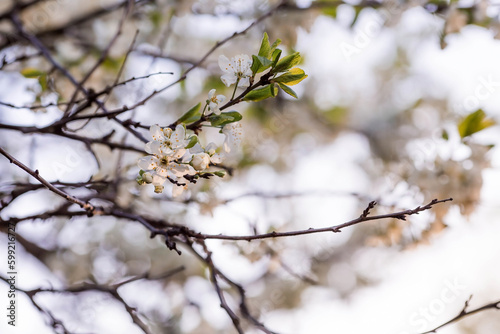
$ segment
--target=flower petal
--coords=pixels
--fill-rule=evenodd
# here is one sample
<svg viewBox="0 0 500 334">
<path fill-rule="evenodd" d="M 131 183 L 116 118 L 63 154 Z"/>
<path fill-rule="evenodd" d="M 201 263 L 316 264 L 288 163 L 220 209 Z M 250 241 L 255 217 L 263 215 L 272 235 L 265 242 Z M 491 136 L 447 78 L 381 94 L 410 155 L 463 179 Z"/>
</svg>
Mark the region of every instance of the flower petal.
<svg viewBox="0 0 500 334">
<path fill-rule="evenodd" d="M 155 173 L 154 175 L 153 173 L 152 184 L 156 186 L 163 185 L 165 183 L 166 179 L 166 178 L 163 177 Z"/>
<path fill-rule="evenodd" d="M 204 152 L 204 150 L 203 149 L 199 143 L 196 143 L 193 147 L 189 149 L 189 151 L 192 155 L 193 154 Z"/>
<path fill-rule="evenodd" d="M 240 79 L 238 83 L 238 87 L 246 87 L 250 86 L 250 82 L 249 77 L 244 77 L 240 78 Z"/>
<path fill-rule="evenodd" d="M 164 136 L 162 130 L 159 125 L 155 124 L 150 127 L 150 133 L 154 141 L 155 140 L 162 140 Z"/>
<path fill-rule="evenodd" d="M 151 170 L 157 167 L 159 163 L 159 159 L 153 156 L 145 156 L 147 157 L 143 157 L 138 160 L 138 167 L 144 170 Z"/>
<path fill-rule="evenodd" d="M 169 176 L 169 171 L 168 167 L 164 166 L 160 166 L 155 168 L 155 173 L 160 176 L 164 178 L 167 178 L 165 177 Z"/>
<path fill-rule="evenodd" d="M 187 150 L 185 149 L 176 149 L 171 156 L 172 156 L 173 159 L 178 159 L 182 157 L 183 157 Z"/>
<path fill-rule="evenodd" d="M 216 151 L 217 149 L 217 145 L 215 143 L 211 142 L 205 147 L 205 153 L 206 151 L 209 155 L 213 155 Z"/>
<path fill-rule="evenodd" d="M 221 76 L 221 81 L 228 87 L 236 82 L 237 78 L 234 73 L 227 73 Z"/>
<path fill-rule="evenodd" d="M 152 142 L 148 142 L 145 146 L 145 151 L 150 154 L 157 154 L 157 155 L 161 153 L 160 148 L 160 142 L 156 141 L 150 141 Z"/>
<path fill-rule="evenodd" d="M 210 161 L 215 164 L 217 164 L 222 163 L 225 157 L 223 154 L 217 153 L 210 157 Z"/>
<path fill-rule="evenodd" d="M 232 64 L 229 59 L 225 56 L 224 55 L 220 55 L 218 61 L 219 67 L 220 67 L 222 71 L 226 72 L 233 71 L 234 69 Z"/>
<path fill-rule="evenodd" d="M 217 101 L 218 105 L 219 104 L 223 103 L 226 99 L 226 97 L 225 96 L 221 94 L 222 95 L 219 95 L 216 97 Z"/>
<path fill-rule="evenodd" d="M 172 191 L 172 196 L 175 198 L 181 196 L 184 191 L 187 190 L 187 185 L 182 186 L 174 185 Z"/>
<path fill-rule="evenodd" d="M 223 145 L 224 152 L 229 153 L 231 150 L 236 149 L 241 145 L 241 139 L 243 131 L 242 130 L 241 123 L 237 122 L 235 123 L 231 123 L 224 126 L 222 130 L 223 134 L 226 135 L 226 138 Z"/>
<path fill-rule="evenodd" d="M 182 148 L 186 146 L 185 133 L 185 129 L 183 125 L 179 124 L 180 125 L 177 125 L 175 130 L 172 134 L 170 138 L 171 140 L 171 147 L 175 149 L 178 148 Z"/>
<path fill-rule="evenodd" d="M 196 172 L 190 165 L 174 163 L 170 163 L 172 164 L 169 164 L 169 174 L 176 177 L 181 177 L 187 174 L 188 175 L 192 175 L 196 174 Z"/>
</svg>

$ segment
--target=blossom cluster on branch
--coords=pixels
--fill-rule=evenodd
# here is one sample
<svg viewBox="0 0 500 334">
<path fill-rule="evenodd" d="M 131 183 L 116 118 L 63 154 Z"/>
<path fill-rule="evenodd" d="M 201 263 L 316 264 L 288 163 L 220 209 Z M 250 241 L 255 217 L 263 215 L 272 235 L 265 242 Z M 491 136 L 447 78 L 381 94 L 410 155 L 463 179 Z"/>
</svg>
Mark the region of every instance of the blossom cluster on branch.
<svg viewBox="0 0 500 334">
<path fill-rule="evenodd" d="M 222 112 L 227 108 L 243 101 L 257 101 L 276 96 L 278 87 L 288 94 L 296 98 L 296 94 L 289 86 L 297 84 L 307 77 L 302 69 L 295 67 L 301 60 L 299 53 L 294 53 L 280 59 L 282 51 L 276 47 L 281 43 L 279 39 L 270 45 L 268 35 L 264 33 L 259 52 L 251 57 L 242 53 L 230 59 L 223 55 L 219 56 L 219 66 L 223 73 L 220 80 L 228 87 L 235 85 L 231 98 L 226 104 L 222 105 L 226 100 L 226 95 L 216 95 L 215 88 L 209 91 L 203 110 L 200 103 L 189 110 L 171 125 L 162 127 L 157 124 L 150 126 L 150 132 L 152 139 L 145 146 L 145 150 L 149 155 L 138 159 L 139 175 L 136 180 L 140 185 L 147 184 L 153 184 L 155 193 L 163 193 L 166 180 L 173 184 L 172 197 L 178 197 L 187 189 L 190 183 L 196 183 L 198 179 L 203 178 L 207 179 L 215 175 L 221 177 L 225 175 L 224 169 L 218 168 L 228 154 L 238 149 L 241 143 L 242 129 L 241 123 L 242 115 L 236 111 Z M 224 143 L 220 147 L 212 142 L 205 145 L 201 143 L 198 133 L 202 131 L 204 127 L 210 127 L 219 128 L 221 133 L 225 135 Z M 244 91 L 237 96 L 237 89 L 247 87 Z M 260 80 L 255 80 L 258 73 Z"/>
</svg>

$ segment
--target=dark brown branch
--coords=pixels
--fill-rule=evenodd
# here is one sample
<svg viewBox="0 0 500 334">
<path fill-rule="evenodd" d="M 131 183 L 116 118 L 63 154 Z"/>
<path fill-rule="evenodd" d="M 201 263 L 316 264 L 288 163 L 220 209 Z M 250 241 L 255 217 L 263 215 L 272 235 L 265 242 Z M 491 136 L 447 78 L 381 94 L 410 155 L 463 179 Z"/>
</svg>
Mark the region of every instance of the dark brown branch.
<svg viewBox="0 0 500 334">
<path fill-rule="evenodd" d="M 83 209 L 90 215 L 99 214 L 101 211 L 90 203 L 82 201 L 79 199 L 64 192 L 56 187 L 39 175 L 38 169 L 34 171 L 16 159 L 2 148 L 0 146 L 0 153 L 9 159 L 10 163 L 12 163 L 16 165 L 32 176 L 45 186 L 46 188 L 70 202 L 79 205 Z"/>
<path fill-rule="evenodd" d="M 44 128 L 40 128 L 32 126 L 20 126 L 4 124 L 0 123 L 0 129 L 6 129 L 18 131 L 25 133 L 48 134 L 64 137 L 70 139 L 79 141 L 87 145 L 92 144 L 101 144 L 107 146 L 111 149 L 119 149 L 137 152 L 140 153 L 144 153 L 143 149 L 132 146 L 119 143 L 110 142 L 110 134 L 100 138 L 92 138 L 64 132 L 60 130 L 49 127 Z"/>
<path fill-rule="evenodd" d="M 166 59 L 174 61 L 178 63 L 182 63 L 190 65 L 192 65 L 196 64 L 196 60 L 182 58 L 170 55 L 163 55 L 162 53 L 149 50 L 145 50 L 136 49 L 134 52 L 153 57 L 153 59 L 157 58 Z"/>
<path fill-rule="evenodd" d="M 65 115 L 69 114 L 74 101 L 75 101 L 77 96 L 80 89 L 84 84 L 91 76 L 101 65 L 107 57 L 112 47 L 115 43 L 118 38 L 122 33 L 122 28 L 124 24 L 126 19 L 131 11 L 132 2 L 128 2 L 128 3 L 121 19 L 118 25 L 118 29 L 106 47 L 101 53 L 99 58 L 94 65 L 80 81 L 78 86 L 75 90 L 65 111 Z M 137 33 L 133 40 L 137 37 Z M 104 100 L 103 104 L 106 102 Z"/>
<path fill-rule="evenodd" d="M 224 293 L 220 287 L 219 283 L 217 278 L 218 272 L 212 260 L 212 253 L 207 250 L 206 252 L 207 254 L 204 260 L 208 266 L 212 283 L 213 284 L 220 301 L 221 302 L 220 307 L 224 309 L 231 319 L 235 328 L 239 332 L 237 333 L 243 334 L 244 332 L 241 326 L 239 317 L 234 313 L 225 300 Z"/>
<path fill-rule="evenodd" d="M 224 281 L 237 290 L 240 297 L 240 304 L 239 306 L 241 314 L 257 328 L 267 334 L 277 334 L 267 328 L 264 324 L 259 321 L 250 313 L 247 302 L 245 289 L 239 284 L 230 279 L 218 269 L 213 262 L 211 257 L 212 253 L 208 249 L 204 241 L 197 241 L 202 247 L 207 255 L 204 256 L 194 249 L 193 245 L 189 243 L 184 243 L 189 249 L 198 259 L 206 264 L 210 271 L 211 279 L 221 302 L 221 306 L 231 318 L 236 329 L 240 332 L 240 319 L 229 306 L 225 300 L 222 289 L 219 286 L 217 277 L 220 277 Z"/>
<path fill-rule="evenodd" d="M 47 48 L 43 44 L 36 36 L 29 33 L 25 30 L 20 20 L 16 14 L 11 16 L 12 21 L 18 30 L 21 35 L 31 43 L 34 47 L 38 49 L 47 60 L 51 63 L 53 67 L 60 71 L 65 77 L 69 79 L 72 84 L 87 97 L 89 102 L 95 102 L 104 112 L 108 112 L 107 108 L 104 105 L 101 101 L 96 98 L 92 92 L 87 89 L 70 74 L 68 70 L 59 64 L 52 56 Z M 138 132 L 126 125 L 124 125 L 124 122 L 116 118 L 112 119 L 120 124 L 128 131 L 143 142 L 147 142 L 147 140 Z"/>
<path fill-rule="evenodd" d="M 18 56 L 13 59 L 12 59 L 7 62 L 6 55 L 5 53 L 0 62 L 0 70 L 1 70 L 5 67 L 11 64 L 25 60 L 41 56 L 42 54 L 39 52 L 31 54 L 23 54 Z M 0 104 L 4 104 L 5 105 L 4 103 L 0 103 Z"/>
<path fill-rule="evenodd" d="M 25 294 L 29 299 L 33 305 L 37 310 L 43 314 L 45 314 L 50 320 L 50 326 L 54 329 L 55 333 L 60 333 L 62 329 L 64 334 L 70 334 L 70 333 L 64 325 L 64 323 L 60 320 L 55 317 L 49 310 L 45 309 L 36 302 L 33 294 L 28 291 L 16 287 L 16 290 L 21 292 Z M 0 280 L 4 281 L 5 283 L 9 284 L 8 279 L 0 275 Z"/>
<path fill-rule="evenodd" d="M 299 231 L 279 233 L 275 232 L 267 234 L 251 236 L 241 236 L 205 235 L 191 230 L 184 226 L 168 223 L 161 220 L 154 220 L 132 213 L 127 212 L 119 207 L 102 214 L 135 221 L 139 222 L 147 228 L 151 233 L 152 238 L 158 235 L 163 235 L 166 239 L 165 243 L 169 249 L 177 251 L 180 254 L 176 247 L 176 241 L 185 245 L 202 261 L 209 267 L 212 282 L 221 302 L 221 306 L 232 319 L 233 324 L 239 333 L 243 333 L 239 317 L 231 308 L 227 303 L 223 292 L 219 283 L 219 279 L 222 279 L 237 290 L 240 296 L 240 308 L 241 314 L 255 326 L 264 332 L 269 334 L 273 333 L 254 317 L 251 314 L 248 308 L 245 295 L 245 291 L 243 287 L 230 279 L 217 269 L 211 258 L 211 253 L 206 247 L 204 240 L 209 239 L 244 240 L 250 241 L 256 239 L 261 239 L 273 237 L 280 237 L 324 232 L 339 232 L 341 228 L 349 226 L 365 221 L 388 218 L 402 219 L 406 219 L 406 216 L 415 214 L 430 209 L 436 204 L 451 201 L 451 199 L 433 200 L 426 205 L 417 207 L 417 208 L 384 215 L 373 216 L 369 216 L 369 211 L 376 205 L 372 201 L 358 218 L 340 225 L 321 229 L 311 229 Z M 192 247 L 193 239 L 205 249 L 205 255 L 200 254 Z M 135 314 L 129 309 L 126 310 L 132 314 Z"/>
<path fill-rule="evenodd" d="M 212 54 L 220 47 L 236 37 L 247 33 L 251 29 L 258 24 L 267 18 L 273 15 L 286 1 L 282 1 L 279 5 L 275 7 L 257 19 L 253 22 L 246 28 L 239 32 L 236 32 L 223 40 L 218 42 L 208 51 L 195 63 L 191 66 L 183 73 L 181 77 L 172 83 L 165 86 L 159 89 L 154 91 L 140 101 L 131 106 L 124 106 L 123 108 L 116 110 L 116 112 L 129 110 L 134 109 L 147 103 L 151 99 L 158 94 L 170 88 L 183 81 L 187 78 L 187 74 L 198 67 Z"/>
<path fill-rule="evenodd" d="M 416 214 L 430 209 L 437 204 L 452 201 L 452 197 L 447 199 L 441 200 L 434 199 L 425 206 L 420 206 L 414 209 L 401 211 L 393 213 L 373 216 L 368 216 L 369 210 L 374 206 L 374 202 L 371 202 L 360 217 L 357 218 L 342 224 L 332 226 L 323 228 L 310 228 L 305 230 L 301 230 L 286 232 L 278 232 L 274 231 L 269 233 L 254 235 L 240 236 L 218 235 L 208 235 L 200 233 L 192 236 L 201 239 L 210 239 L 233 240 L 243 240 L 248 241 L 260 239 L 287 237 L 317 233 L 330 232 L 338 233 L 344 228 L 364 222 L 374 220 L 378 220 L 390 218 L 402 220 L 406 220 L 407 216 Z"/>
<path fill-rule="evenodd" d="M 490 303 L 469 311 L 467 311 L 472 295 L 471 295 L 469 299 L 465 302 L 465 304 L 463 308 L 458 315 L 446 322 L 440 325 L 429 331 L 420 334 L 424 334 L 435 333 L 440 329 L 450 324 L 458 321 L 473 314 L 492 309 L 496 310 L 500 310 L 500 300 L 496 301 L 497 302 Z"/>
<path fill-rule="evenodd" d="M 174 72 L 157 72 L 146 75 L 135 77 L 130 78 L 109 86 L 100 91 L 95 93 L 94 96 L 98 97 L 102 95 L 109 94 L 117 87 L 122 86 L 134 81 L 139 80 L 146 79 L 158 75 L 172 75 Z M 13 104 L 0 101 L 0 105 L 15 109 L 28 109 L 32 110 L 41 109 L 57 106 L 64 106 L 69 104 L 69 102 L 62 102 L 42 104 L 32 105 L 13 105 Z M 61 124 L 80 119 L 94 118 L 107 117 L 120 114 L 124 112 L 124 111 L 117 112 L 113 111 L 109 111 L 108 113 L 96 114 L 73 117 L 69 119 L 60 120 L 57 124 Z M 76 104 L 81 103 L 87 100 L 86 98 L 82 98 L 73 102 Z"/>
<path fill-rule="evenodd" d="M 63 323 L 55 318 L 50 312 L 40 307 L 34 299 L 35 295 L 42 293 L 68 293 L 75 294 L 93 291 L 103 292 L 108 294 L 123 305 L 126 311 L 130 316 L 135 324 L 146 334 L 153 334 L 148 327 L 139 317 L 136 309 L 130 306 L 121 296 L 118 292 L 118 289 L 122 286 L 128 283 L 144 279 L 153 280 L 161 280 L 169 278 L 185 270 L 185 266 L 180 266 L 155 277 L 151 277 L 149 273 L 128 279 L 119 283 L 110 285 L 104 285 L 92 283 L 84 283 L 79 285 L 68 287 L 64 289 L 51 289 L 39 288 L 31 290 L 26 290 L 16 287 L 16 290 L 21 292 L 28 296 L 28 297 L 36 308 L 40 311 L 48 315 L 51 319 L 51 326 L 55 329 L 59 326 L 64 329 L 65 333 L 69 333 L 64 327 Z M 0 275 L 0 279 L 8 284 L 8 279 Z"/>
</svg>

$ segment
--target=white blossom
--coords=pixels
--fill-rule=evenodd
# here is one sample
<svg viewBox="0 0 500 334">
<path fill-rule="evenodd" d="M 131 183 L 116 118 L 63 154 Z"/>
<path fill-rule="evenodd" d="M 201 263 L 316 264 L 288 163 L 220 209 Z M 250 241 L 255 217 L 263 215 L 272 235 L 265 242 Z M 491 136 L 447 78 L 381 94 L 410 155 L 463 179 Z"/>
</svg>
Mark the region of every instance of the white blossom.
<svg viewBox="0 0 500 334">
<path fill-rule="evenodd" d="M 225 157 L 225 153 L 223 152 L 223 148 L 219 147 L 215 143 L 211 142 L 204 148 L 198 143 L 196 145 L 189 149 L 190 153 L 191 153 L 195 156 L 200 154 L 200 160 L 203 156 L 206 163 L 206 157 L 202 154 L 207 154 L 209 160 L 204 169 L 208 168 L 209 163 L 218 164 L 222 163 Z M 197 159 L 196 162 L 192 162 L 193 167 L 198 170 L 201 169 L 196 168 L 194 164 L 199 164 Z"/>
<path fill-rule="evenodd" d="M 207 153 L 203 152 L 204 153 L 198 153 L 194 155 L 192 159 L 191 164 L 196 170 L 201 171 L 207 169 L 210 163 L 210 157 Z"/>
<path fill-rule="evenodd" d="M 252 60 L 248 55 L 242 54 L 231 58 L 231 61 L 224 55 L 219 56 L 219 60 L 218 62 L 221 69 L 224 73 L 221 77 L 222 82 L 228 87 L 232 84 L 238 82 L 238 87 L 248 87 L 250 84 L 250 79 L 252 75 L 252 69 L 251 71 Z"/>
<path fill-rule="evenodd" d="M 222 132 L 226 137 L 223 146 L 224 152 L 228 153 L 240 147 L 243 133 L 242 125 L 238 122 L 228 124 L 223 127 Z"/>
<path fill-rule="evenodd" d="M 227 98 L 223 95 L 215 95 L 216 90 L 214 89 L 213 89 L 209 91 L 208 96 L 208 106 L 209 110 L 218 115 L 220 114 L 219 105 L 223 103 L 226 99 Z"/>
<path fill-rule="evenodd" d="M 222 147 L 217 146 L 215 143 L 211 142 L 204 148 L 197 139 L 194 146 L 186 149 L 193 135 L 187 139 L 186 130 L 183 125 L 177 125 L 175 130 L 168 128 L 162 128 L 157 125 L 151 126 L 150 131 L 153 140 L 149 142 L 145 145 L 145 150 L 149 155 L 143 157 L 138 160 L 138 166 L 143 170 L 137 180 L 141 184 L 153 184 L 155 193 L 161 193 L 164 189 L 164 183 L 168 180 L 173 184 L 172 189 L 172 197 L 179 197 L 184 191 L 188 189 L 188 185 L 198 177 L 192 178 L 193 176 L 203 172 L 209 168 L 212 163 L 214 165 L 222 163 L 228 152 L 232 149 L 236 148 L 241 143 L 241 125 L 238 123 L 233 123 L 223 127 L 222 131 L 226 137 L 225 141 Z M 212 171 L 216 175 L 220 176 L 220 171 Z"/>
<path fill-rule="evenodd" d="M 163 190 L 163 185 L 168 178 L 175 181 L 181 178 L 185 175 L 193 175 L 197 173 L 190 165 L 178 162 L 187 152 L 186 146 L 189 142 L 186 138 L 185 127 L 179 124 L 173 132 L 170 128 L 161 129 L 158 125 L 154 125 L 149 129 L 153 139 L 144 146 L 147 153 L 152 154 L 138 159 L 138 166 L 147 172 L 143 174 L 143 180 L 147 183 L 152 183 L 155 187 L 155 192 L 161 193 Z"/>
</svg>

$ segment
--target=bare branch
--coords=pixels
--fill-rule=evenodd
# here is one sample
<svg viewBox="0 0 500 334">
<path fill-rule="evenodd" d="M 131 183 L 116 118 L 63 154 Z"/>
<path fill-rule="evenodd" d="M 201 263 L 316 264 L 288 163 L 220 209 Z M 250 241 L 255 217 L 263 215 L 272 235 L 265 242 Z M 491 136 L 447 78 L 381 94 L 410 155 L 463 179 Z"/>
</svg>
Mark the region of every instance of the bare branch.
<svg viewBox="0 0 500 334">
<path fill-rule="evenodd" d="M 155 280 L 161 280 L 169 278 L 185 270 L 185 266 L 180 266 L 155 277 L 151 277 L 149 273 L 144 274 L 136 277 L 131 278 L 119 283 L 111 285 L 106 285 L 91 283 L 85 283 L 78 285 L 68 287 L 63 289 L 41 288 L 30 290 L 26 290 L 16 287 L 16 290 L 24 293 L 38 310 L 49 316 L 51 320 L 51 326 L 55 329 L 61 327 L 64 331 L 64 333 L 69 333 L 62 322 L 54 317 L 50 311 L 44 309 L 37 304 L 34 298 L 38 293 L 68 293 L 75 294 L 93 291 L 103 292 L 108 294 L 123 305 L 126 311 L 130 316 L 135 324 L 146 334 L 153 334 L 147 325 L 140 318 L 137 313 L 137 310 L 129 305 L 118 292 L 119 287 L 132 282 L 144 279 Z M 0 279 L 9 285 L 8 279 L 0 275 Z"/>
<path fill-rule="evenodd" d="M 79 205 L 82 209 L 86 210 L 89 216 L 96 214 L 100 214 L 101 210 L 95 207 L 91 204 L 87 202 L 82 201 L 79 199 L 64 192 L 56 187 L 39 175 L 38 169 L 34 171 L 16 159 L 11 155 L 5 151 L 1 146 L 0 149 L 0 154 L 1 154 L 8 158 L 10 162 L 16 165 L 32 176 L 45 186 L 46 188 L 70 202 Z"/>
<path fill-rule="evenodd" d="M 416 214 L 430 209 L 437 204 L 452 201 L 452 197 L 447 199 L 441 200 L 434 199 L 426 205 L 422 207 L 420 206 L 414 209 L 401 211 L 393 213 L 373 216 L 368 216 L 370 210 L 375 204 L 375 202 L 370 202 L 368 206 L 359 217 L 345 223 L 323 228 L 310 228 L 305 230 L 301 230 L 286 232 L 278 232 L 274 231 L 269 233 L 254 235 L 240 236 L 218 235 L 206 235 L 200 233 L 192 236 L 201 239 L 210 239 L 233 240 L 243 240 L 248 241 L 262 239 L 294 236 L 327 232 L 335 232 L 333 233 L 341 232 L 341 229 L 367 221 L 391 218 L 402 220 L 406 220 L 407 216 Z"/>
<path fill-rule="evenodd" d="M 490 303 L 469 311 L 466 310 L 469 306 L 470 301 L 472 298 L 472 294 L 469 299 L 465 302 L 465 304 L 463 308 L 458 315 L 446 322 L 440 325 L 429 331 L 427 331 L 420 334 L 423 334 L 436 333 L 438 330 L 448 325 L 458 321 L 473 314 L 485 311 L 486 310 L 494 309 L 496 310 L 500 310 L 500 300 L 496 301 L 497 302 Z"/>
</svg>

